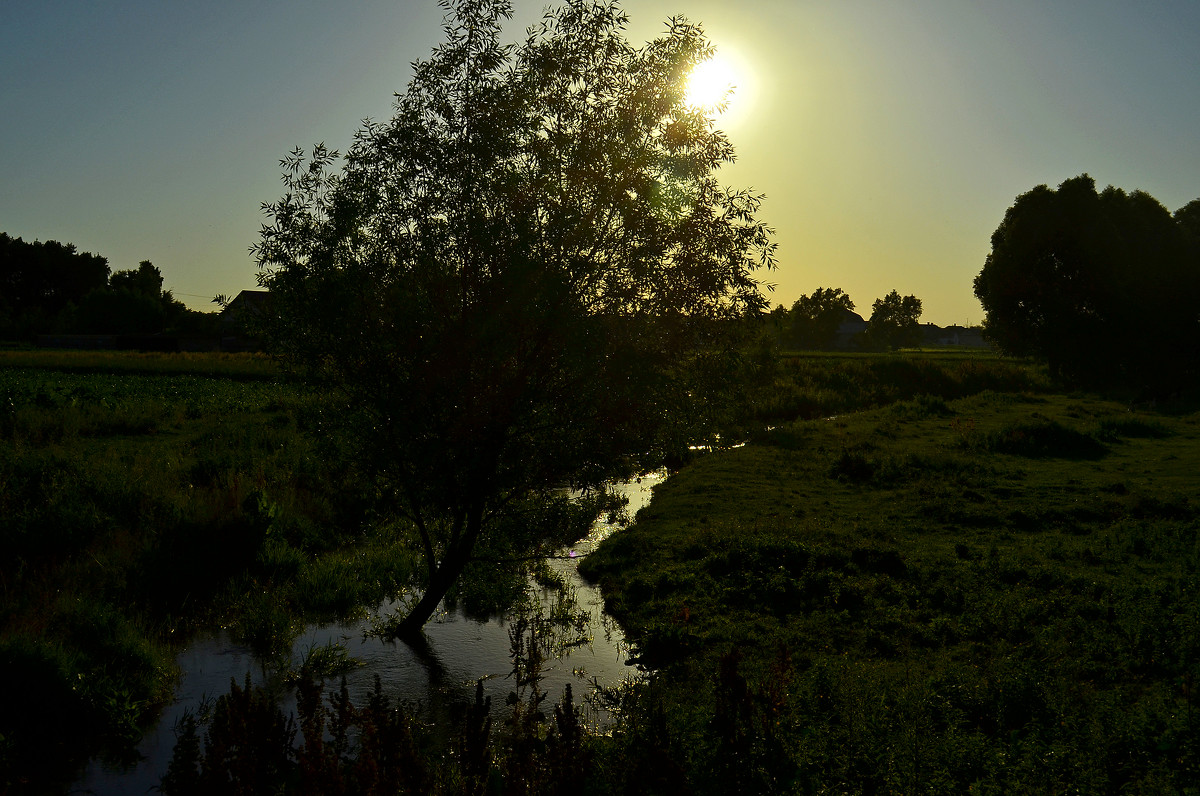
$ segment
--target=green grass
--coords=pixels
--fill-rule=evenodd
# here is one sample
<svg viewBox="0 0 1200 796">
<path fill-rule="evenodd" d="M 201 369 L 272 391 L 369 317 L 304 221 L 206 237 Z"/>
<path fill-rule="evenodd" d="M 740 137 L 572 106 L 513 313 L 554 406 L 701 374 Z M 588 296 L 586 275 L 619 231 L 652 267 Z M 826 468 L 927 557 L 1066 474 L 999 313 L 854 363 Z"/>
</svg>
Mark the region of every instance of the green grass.
<svg viewBox="0 0 1200 796">
<path fill-rule="evenodd" d="M 960 397 L 924 396 L 830 419 L 788 421 L 756 436 L 750 445 L 702 457 L 661 485 L 632 528 L 610 537 L 581 569 L 602 584 L 608 608 L 622 621 L 644 664 L 658 671 L 653 691 L 672 741 L 666 750 L 697 792 L 1068 792 L 1184 792 L 1199 780 L 1200 710 L 1192 691 L 1200 670 L 1200 509 L 1195 499 L 1200 462 L 1200 414 L 1139 412 L 1097 397 L 989 390 Z M 631 717 L 624 742 L 646 742 L 645 713 Z M 719 759 L 738 759 L 739 773 L 720 768 Z M 846 391 L 863 395 L 885 388 L 866 386 Z"/>
<path fill-rule="evenodd" d="M 1200 460 L 1200 414 L 1183 402 L 1152 413 L 1090 395 L 1062 395 L 1037 367 L 984 354 L 904 354 L 862 356 L 782 356 L 744 386 L 744 403 L 722 438 L 750 440 L 747 446 L 698 457 L 656 490 L 654 501 L 585 562 L 654 678 L 608 695 L 623 717 L 610 736 L 589 740 L 593 769 L 585 793 L 1052 792 L 1188 792 L 1198 775 L 1200 708 L 1193 697 L 1200 661 L 1200 514 L 1195 499 Z M 198 627 L 226 625 L 268 661 L 289 647 L 301 622 L 353 613 L 408 585 L 415 565 L 403 527 L 380 522 L 369 490 L 338 441 L 339 417 L 329 402 L 287 381 L 263 358 L 0 351 L 0 676 L 23 687 L 0 694 L 0 780 L 22 784 L 31 771 L 69 771 L 81 756 L 104 746 L 118 754 L 169 693 L 173 647 Z M 512 598 L 509 580 L 488 571 L 457 596 L 468 607 Z"/>
<path fill-rule="evenodd" d="M 304 618 L 327 618 L 359 610 L 408 583 L 412 563 L 397 530 L 368 523 L 370 499 L 349 461 L 334 444 L 308 432 L 335 421 L 325 402 L 281 378 L 270 359 L 247 355 L 158 355 L 0 351 L 0 677 L 22 684 L 33 667 L 42 670 L 31 689 L 10 689 L 0 700 L 0 779 L 23 777 L 23 770 L 71 772 L 71 767 L 97 748 L 128 752 L 139 728 L 172 693 L 174 649 L 199 628 L 228 625 L 267 659 L 275 657 Z"/>
<path fill-rule="evenodd" d="M 255 353 L 140 353 L 121 351 L 87 351 L 37 349 L 33 350 L 0 350 L 0 369 L 19 368 L 84 373 L 117 374 L 140 373 L 154 375 L 194 375 L 215 377 L 223 380 L 236 379 L 260 379 L 275 380 L 280 374 L 280 369 L 273 359 L 266 355 Z"/>
<path fill-rule="evenodd" d="M 753 432 L 759 427 L 799 419 L 814 419 L 862 409 L 920 400 L 923 395 L 948 400 L 989 391 L 1004 393 L 1037 393 L 1051 390 L 1052 386 L 1044 370 L 1027 363 L 1004 359 L 988 352 L 918 353 L 907 352 L 887 355 L 814 353 L 804 354 L 785 354 L 777 358 L 772 371 L 761 375 L 766 382 L 749 391 L 743 430 Z"/>
</svg>

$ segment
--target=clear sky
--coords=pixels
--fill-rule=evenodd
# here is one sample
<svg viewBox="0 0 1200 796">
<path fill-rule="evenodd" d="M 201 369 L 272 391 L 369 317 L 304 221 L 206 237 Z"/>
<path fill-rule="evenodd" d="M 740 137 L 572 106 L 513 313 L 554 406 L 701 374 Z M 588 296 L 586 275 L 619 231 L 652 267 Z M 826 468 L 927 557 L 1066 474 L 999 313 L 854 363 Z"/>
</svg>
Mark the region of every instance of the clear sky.
<svg viewBox="0 0 1200 796">
<path fill-rule="evenodd" d="M 1148 191 L 1172 211 L 1200 195 L 1200 1 L 1180 0 L 625 0 L 632 41 L 651 39 L 676 14 L 699 22 L 738 71 L 738 88 L 726 126 L 740 157 L 721 177 L 727 184 L 767 193 L 762 215 L 777 231 L 779 263 L 772 302 L 787 304 L 819 287 L 841 287 L 867 316 L 872 302 L 893 289 L 923 299 L 926 320 L 943 325 L 982 321 L 971 286 L 989 249 L 989 237 L 1017 194 L 1088 171 L 1099 184 Z M 191 306 L 211 310 L 210 297 L 256 286 L 248 250 L 263 219 L 259 205 L 280 196 L 278 160 L 296 145 L 344 148 L 364 117 L 387 118 L 394 92 L 404 90 L 412 60 L 425 57 L 441 37 L 441 11 L 434 0 L 3 0 L 0 4 L 0 230 L 29 241 L 55 239 L 107 257 L 114 271 L 148 258 L 163 271 L 166 285 Z M 513 41 L 549 4 L 543 0 L 514 0 Z"/>
</svg>

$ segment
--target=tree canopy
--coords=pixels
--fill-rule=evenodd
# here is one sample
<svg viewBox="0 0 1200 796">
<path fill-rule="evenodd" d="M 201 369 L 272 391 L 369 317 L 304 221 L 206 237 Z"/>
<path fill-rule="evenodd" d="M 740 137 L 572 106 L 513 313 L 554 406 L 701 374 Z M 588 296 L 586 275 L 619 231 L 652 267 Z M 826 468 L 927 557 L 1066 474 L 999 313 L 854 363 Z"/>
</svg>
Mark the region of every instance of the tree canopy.
<svg viewBox="0 0 1200 796">
<path fill-rule="evenodd" d="M 79 252 L 74 244 L 63 244 L 57 241 L 37 241 L 30 243 L 0 232 L 0 332 L 20 336 L 38 332 L 50 331 L 58 316 L 92 292 L 106 287 L 110 271 L 107 259 L 99 255 Z"/>
<path fill-rule="evenodd" d="M 920 319 L 922 312 L 922 301 L 913 295 L 902 296 L 895 290 L 891 290 L 885 297 L 875 300 L 867 328 L 864 334 L 868 345 L 873 348 L 888 349 L 919 345 L 922 340 L 922 331 L 920 325 Z"/>
<path fill-rule="evenodd" d="M 210 325 L 203 314 L 190 311 L 167 290 L 162 290 L 163 278 L 159 269 L 146 259 L 137 268 L 112 272 L 105 257 L 89 253 L 80 253 L 75 245 L 50 241 L 29 243 L 0 232 L 0 338 L 27 338 L 40 334 L 148 335 L 187 327 L 203 334 Z"/>
<path fill-rule="evenodd" d="M 109 279 L 109 288 L 115 290 L 123 290 L 157 299 L 162 295 L 163 278 L 159 269 L 148 260 L 142 260 L 137 270 L 123 270 L 113 273 Z"/>
<path fill-rule="evenodd" d="M 533 499 L 556 504 L 559 487 L 591 488 L 653 462 L 685 438 L 680 411 L 691 404 L 689 374 L 717 349 L 718 332 L 766 305 L 756 271 L 774 267 L 770 229 L 756 217 L 762 197 L 721 187 L 714 172 L 735 157 L 732 145 L 707 114 L 684 103 L 684 77 L 713 51 L 699 26 L 672 18 L 662 36 L 638 48 L 625 39 L 626 18 L 615 3 L 572 0 L 550 11 L 519 45 L 501 44 L 501 29 L 512 8 L 501 0 L 444 1 L 446 41 L 419 63 L 389 122 L 365 122 L 344 159 L 321 145 L 283 159 L 286 196 L 264 207 L 269 219 L 254 250 L 279 319 L 273 342 L 289 362 L 341 394 L 358 421 L 363 449 L 384 492 L 415 531 L 426 562 L 423 596 L 398 630 L 404 636 L 422 627 L 480 544 L 500 544 Z"/>
<path fill-rule="evenodd" d="M 802 295 L 793 303 L 790 313 L 790 323 L 787 343 L 800 348 L 824 350 L 833 348 L 841 325 L 853 311 L 855 305 L 848 295 L 838 288 L 819 288 L 810 295 Z"/>
<path fill-rule="evenodd" d="M 172 297 L 171 291 L 162 291 L 163 278 L 159 269 L 147 260 L 142 260 L 137 269 L 118 270 L 109 277 L 107 290 L 97 290 L 90 293 L 79 302 L 73 325 L 75 331 L 131 335 L 147 335 L 162 332 L 169 320 L 177 320 L 186 313 L 186 308 Z"/>
<path fill-rule="evenodd" d="M 991 238 L 992 249 L 973 285 L 986 313 L 985 332 L 1006 353 L 1045 359 L 1054 373 L 1079 383 L 1120 385 L 1139 390 L 1163 391 L 1195 379 L 1200 348 L 1200 222 L 1200 204 L 1194 201 L 1172 215 L 1152 196 L 1140 191 L 1127 192 L 1110 186 L 1098 193 L 1093 179 L 1086 174 L 1064 181 L 1056 190 L 1041 185 L 1018 197 Z"/>
</svg>

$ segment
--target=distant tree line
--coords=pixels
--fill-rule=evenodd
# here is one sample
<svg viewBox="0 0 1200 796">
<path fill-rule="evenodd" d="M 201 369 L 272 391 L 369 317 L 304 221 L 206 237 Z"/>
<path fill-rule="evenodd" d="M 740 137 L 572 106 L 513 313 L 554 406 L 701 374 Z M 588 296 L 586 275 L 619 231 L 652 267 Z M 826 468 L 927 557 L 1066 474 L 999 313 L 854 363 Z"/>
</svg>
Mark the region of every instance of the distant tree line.
<svg viewBox="0 0 1200 796">
<path fill-rule="evenodd" d="M 923 342 L 923 329 L 920 323 L 923 302 L 913 295 L 901 296 L 895 289 L 873 302 L 870 319 L 865 321 L 854 310 L 856 305 L 841 288 L 819 288 L 810 295 L 801 295 L 788 310 L 781 306 L 771 313 L 780 346 L 800 350 L 818 350 L 851 349 L 879 351 L 919 345 Z"/>
<path fill-rule="evenodd" d="M 990 253 L 973 286 L 986 314 L 985 333 L 1003 353 L 1043 359 L 1056 376 L 1083 386 L 1115 386 L 1151 394 L 1166 394 L 1195 383 L 1200 376 L 1200 198 L 1172 213 L 1147 193 L 1108 187 L 1098 193 L 1093 179 L 1086 174 L 1062 182 L 1056 190 L 1041 184 L 1017 198 L 992 236 Z"/>
<path fill-rule="evenodd" d="M 179 334 L 215 334 L 214 314 L 191 311 L 164 288 L 161 271 L 146 259 L 135 269 L 111 271 L 106 257 L 79 251 L 75 245 L 51 241 L 30 243 L 0 232 L 0 339 L 27 339 L 39 334 L 153 335 L 167 332 Z"/>
</svg>

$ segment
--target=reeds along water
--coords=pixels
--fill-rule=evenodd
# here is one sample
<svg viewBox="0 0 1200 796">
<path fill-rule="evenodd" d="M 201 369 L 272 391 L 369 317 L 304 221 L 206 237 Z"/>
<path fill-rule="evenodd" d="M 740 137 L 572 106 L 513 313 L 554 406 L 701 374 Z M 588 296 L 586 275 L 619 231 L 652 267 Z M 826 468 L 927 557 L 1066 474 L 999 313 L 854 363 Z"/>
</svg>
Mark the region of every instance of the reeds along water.
<svg viewBox="0 0 1200 796">
<path fill-rule="evenodd" d="M 603 601 L 597 589 L 579 578 L 576 565 L 601 539 L 614 532 L 624 520 L 620 513 L 599 518 L 588 535 L 547 562 L 548 574 L 530 583 L 524 599 L 501 616 L 469 618 L 461 608 L 446 612 L 426 628 L 425 646 L 382 642 L 375 626 L 404 605 L 391 600 L 376 607 L 371 615 L 352 622 L 317 625 L 283 636 L 287 653 L 270 652 L 271 644 L 265 645 L 266 657 L 252 655 L 246 639 L 240 644 L 226 634 L 188 646 L 178 661 L 184 674 L 174 703 L 137 748 L 147 759 L 134 770 L 108 770 L 97 760 L 77 786 L 98 793 L 125 793 L 156 785 L 172 756 L 178 724 L 189 711 L 197 723 L 193 737 L 202 742 L 209 726 L 200 720 L 216 695 L 230 692 L 230 681 L 271 693 L 282 715 L 290 716 L 304 738 L 300 701 L 305 698 L 295 684 L 322 674 L 326 697 L 336 696 L 335 684 L 344 677 L 346 699 L 357 708 L 373 703 L 377 680 L 394 709 L 404 706 L 420 730 L 414 736 L 422 747 L 445 748 L 457 741 L 462 712 L 477 701 L 475 693 L 495 707 L 490 716 L 498 732 L 512 724 L 512 714 L 520 713 L 522 732 L 546 734 L 555 713 L 550 709 L 569 689 L 577 722 L 592 727 L 608 727 L 613 718 L 614 697 L 636 673 L 626 664 L 628 652 L 621 633 L 603 613 Z M 648 501 L 651 487 L 663 479 L 661 472 L 619 487 L 634 512 Z M 198 771 L 197 752 L 183 749 Z M 269 621 L 255 637 L 278 625 Z M 280 608 L 265 600 L 272 617 Z"/>
</svg>

